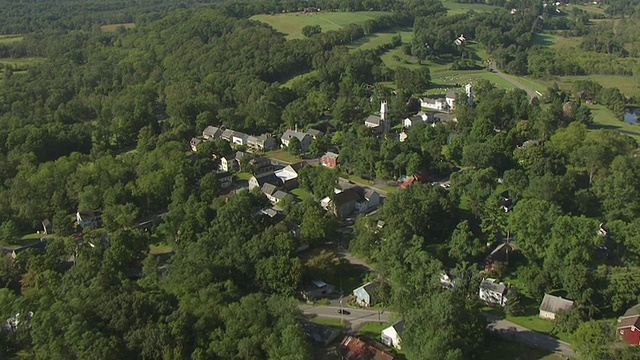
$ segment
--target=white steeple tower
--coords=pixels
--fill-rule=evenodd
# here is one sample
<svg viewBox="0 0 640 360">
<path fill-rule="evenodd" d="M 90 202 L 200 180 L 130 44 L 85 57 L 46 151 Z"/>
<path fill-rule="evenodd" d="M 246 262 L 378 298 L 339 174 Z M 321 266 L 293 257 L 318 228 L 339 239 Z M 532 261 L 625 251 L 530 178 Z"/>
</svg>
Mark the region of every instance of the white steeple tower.
<svg viewBox="0 0 640 360">
<path fill-rule="evenodd" d="M 384 101 L 381 101 L 380 114 L 382 130 L 387 131 L 390 129 L 390 122 L 388 116 L 388 106 L 386 100 L 382 100 Z"/>
</svg>

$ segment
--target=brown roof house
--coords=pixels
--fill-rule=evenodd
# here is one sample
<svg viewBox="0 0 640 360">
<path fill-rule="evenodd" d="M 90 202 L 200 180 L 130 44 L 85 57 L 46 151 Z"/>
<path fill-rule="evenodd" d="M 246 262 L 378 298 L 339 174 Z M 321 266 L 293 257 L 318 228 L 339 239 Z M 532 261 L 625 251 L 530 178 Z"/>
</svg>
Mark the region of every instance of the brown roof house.
<svg viewBox="0 0 640 360">
<path fill-rule="evenodd" d="M 561 297 L 545 294 L 542 302 L 539 309 L 539 317 L 545 319 L 551 320 L 555 320 L 556 316 L 558 312 L 567 310 L 571 308 L 574 304 L 573 300 L 564 299 Z"/>
<path fill-rule="evenodd" d="M 342 359 L 349 360 L 395 360 L 394 356 L 374 346 L 372 341 L 367 341 L 363 338 L 355 337 L 347 334 L 338 347 Z"/>
</svg>

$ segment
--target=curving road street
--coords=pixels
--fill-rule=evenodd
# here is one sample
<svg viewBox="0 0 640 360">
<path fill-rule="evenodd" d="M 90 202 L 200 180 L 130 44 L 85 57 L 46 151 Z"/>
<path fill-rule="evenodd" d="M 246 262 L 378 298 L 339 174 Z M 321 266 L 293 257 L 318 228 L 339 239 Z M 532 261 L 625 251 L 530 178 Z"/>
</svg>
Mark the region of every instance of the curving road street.
<svg viewBox="0 0 640 360">
<path fill-rule="evenodd" d="M 395 320 L 395 314 L 384 310 L 385 309 L 360 309 L 352 308 L 346 305 L 346 299 L 345 299 L 342 307 L 340 304 L 340 300 L 331 300 L 330 305 L 312 306 L 314 305 L 299 305 L 299 308 L 305 316 L 311 318 L 315 317 L 333 319 L 341 319 L 345 321 L 350 329 L 353 331 L 357 330 L 365 324 L 371 322 L 381 322 L 388 323 Z M 338 310 L 343 309 L 349 312 L 349 314 L 340 314 Z"/>
</svg>

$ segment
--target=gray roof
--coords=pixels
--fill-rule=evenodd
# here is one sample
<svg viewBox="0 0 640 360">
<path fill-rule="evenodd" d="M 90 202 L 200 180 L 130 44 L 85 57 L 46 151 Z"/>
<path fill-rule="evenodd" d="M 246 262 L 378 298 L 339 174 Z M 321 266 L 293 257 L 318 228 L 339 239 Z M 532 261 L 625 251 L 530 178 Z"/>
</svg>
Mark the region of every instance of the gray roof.
<svg viewBox="0 0 640 360">
<path fill-rule="evenodd" d="M 266 183 L 272 184 L 278 186 L 282 184 L 282 182 L 279 177 L 275 175 L 274 171 L 270 171 L 261 174 L 255 175 L 255 178 L 260 186 L 261 186 Z"/>
<path fill-rule="evenodd" d="M 368 123 L 374 125 L 379 126 L 381 122 L 381 117 L 376 115 L 370 115 L 365 119 L 365 123 Z"/>
<path fill-rule="evenodd" d="M 367 293 L 372 294 L 372 293 L 379 285 L 379 283 L 377 282 L 370 282 L 362 286 L 362 287 Z"/>
<path fill-rule="evenodd" d="M 404 326 L 404 320 L 403 320 L 391 326 L 396 330 L 396 332 L 399 334 L 403 332 Z"/>
<path fill-rule="evenodd" d="M 309 129 L 306 133 L 313 137 L 318 137 L 323 135 L 323 132 L 319 130 L 313 129 Z"/>
<path fill-rule="evenodd" d="M 485 279 L 480 283 L 480 288 L 502 294 L 506 294 L 507 286 L 503 283 L 497 283 L 495 279 Z"/>
<path fill-rule="evenodd" d="M 282 140 L 288 140 L 292 138 L 293 137 L 298 138 L 298 140 L 303 141 L 304 138 L 310 135 L 309 134 L 299 132 L 292 130 L 287 130 L 282 136 Z"/>
<path fill-rule="evenodd" d="M 231 139 L 234 134 L 234 131 L 230 129 L 225 129 L 221 135 L 222 138 L 227 139 Z"/>
<path fill-rule="evenodd" d="M 623 317 L 634 316 L 640 315 L 640 305 L 635 305 L 627 310 L 624 314 Z"/>
<path fill-rule="evenodd" d="M 450 91 L 446 94 L 446 98 L 449 98 L 456 99 L 456 95 L 455 91 L 451 90 L 453 91 Z"/>
<path fill-rule="evenodd" d="M 194 137 L 194 138 L 191 139 L 190 142 L 192 145 L 197 145 L 203 142 L 199 139 Z"/>
<path fill-rule="evenodd" d="M 274 194 L 277 190 L 277 186 L 274 185 L 270 183 L 264 183 L 261 188 L 261 192 L 265 194 L 270 195 Z"/>
<path fill-rule="evenodd" d="M 554 314 L 562 310 L 566 310 L 573 306 L 573 301 L 571 300 L 563 299 L 562 297 L 552 296 L 554 295 L 545 294 L 542 302 L 539 309 L 543 311 L 554 313 Z"/>
<path fill-rule="evenodd" d="M 203 136 L 215 138 L 221 131 L 220 128 L 212 126 L 207 126 L 203 131 Z"/>
<path fill-rule="evenodd" d="M 247 142 L 250 144 L 255 144 L 259 143 L 258 137 L 251 135 L 250 134 L 247 138 Z"/>
<path fill-rule="evenodd" d="M 276 199 L 282 200 L 283 199 L 289 196 L 290 196 L 290 194 L 286 192 L 281 190 L 277 190 L 272 196 Z"/>
<path fill-rule="evenodd" d="M 370 188 L 365 188 L 364 191 L 364 197 L 368 200 L 375 194 L 373 193 L 377 193 L 376 191 Z"/>
<path fill-rule="evenodd" d="M 250 136 L 246 134 L 241 132 L 235 131 L 233 131 L 233 137 L 236 137 L 241 138 L 246 140 L 246 139 Z"/>
</svg>

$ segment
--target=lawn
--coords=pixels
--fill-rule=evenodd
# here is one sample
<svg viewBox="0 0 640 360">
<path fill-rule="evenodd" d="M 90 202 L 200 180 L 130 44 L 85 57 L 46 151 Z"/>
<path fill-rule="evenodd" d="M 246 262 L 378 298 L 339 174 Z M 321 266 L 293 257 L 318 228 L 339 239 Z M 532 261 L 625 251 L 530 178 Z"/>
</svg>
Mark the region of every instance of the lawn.
<svg viewBox="0 0 640 360">
<path fill-rule="evenodd" d="M 304 200 L 309 198 L 313 198 L 312 194 L 307 191 L 307 190 L 301 188 L 297 188 L 293 190 L 292 189 L 291 194 L 292 194 L 299 198 L 300 200 L 304 201 Z"/>
<path fill-rule="evenodd" d="M 341 319 L 325 318 L 321 318 L 315 317 L 317 318 L 313 318 L 309 319 L 311 322 L 322 325 L 334 328 L 341 330 L 345 330 L 345 325 L 343 321 Z"/>
<path fill-rule="evenodd" d="M 104 25 L 100 27 L 101 31 L 106 32 L 115 32 L 118 28 L 123 27 L 126 29 L 134 28 L 135 27 L 135 23 L 115 23 L 117 24 L 112 24 Z"/>
<path fill-rule="evenodd" d="M 165 244 L 156 244 L 154 245 L 150 245 L 150 254 L 155 255 L 159 255 L 171 253 L 173 250 L 172 246 Z"/>
<path fill-rule="evenodd" d="M 234 175 L 236 176 L 238 180 L 243 180 L 248 181 L 253 176 L 251 173 L 245 172 L 238 172 Z"/>
<path fill-rule="evenodd" d="M 276 30 L 285 35 L 287 39 L 303 38 L 302 31 L 303 27 L 309 25 L 320 25 L 323 32 L 331 30 L 337 30 L 349 24 L 362 24 L 367 20 L 390 14 L 390 12 L 374 11 L 364 11 L 360 12 L 320 12 L 304 14 L 299 12 L 295 13 L 287 13 L 270 15 L 264 14 L 252 16 L 251 19 L 267 23 Z"/>
<path fill-rule="evenodd" d="M 589 75 L 585 76 L 564 76 L 557 79 L 558 86 L 562 89 L 570 90 L 573 82 L 580 80 L 589 80 L 594 81 L 605 87 L 616 87 L 624 94 L 631 97 L 640 97 L 640 83 L 631 76 L 615 75 Z"/>
<path fill-rule="evenodd" d="M 622 131 L 625 135 L 629 135 L 637 141 L 640 141 L 640 127 L 637 125 L 626 123 L 617 119 L 614 113 L 602 105 L 593 105 L 589 106 L 593 114 L 594 122 L 591 126 L 591 128 L 597 129 L 599 128 Z"/>
<path fill-rule="evenodd" d="M 382 32 L 371 34 L 350 44 L 349 47 L 351 49 L 359 49 L 364 50 L 373 49 L 381 45 L 390 43 L 393 37 L 399 34 L 401 37 L 403 43 L 411 43 L 414 34 L 412 29 L 408 28 L 401 28 L 386 32 Z"/>
<path fill-rule="evenodd" d="M 381 323 L 375 322 L 369 322 L 362 327 L 358 331 L 359 334 L 366 337 L 379 341 L 381 340 L 381 334 L 382 330 L 392 325 L 391 324 L 382 322 Z"/>
<path fill-rule="evenodd" d="M 300 161 L 300 160 L 297 156 L 290 154 L 287 150 L 279 149 L 278 150 L 274 150 L 270 151 L 265 154 L 267 157 L 277 159 L 284 162 L 291 163 L 295 163 Z"/>
<path fill-rule="evenodd" d="M 0 43 L 4 43 L 5 44 L 17 42 L 21 41 L 25 38 L 21 35 L 0 35 Z"/>
<path fill-rule="evenodd" d="M 308 72 L 299 74 L 290 78 L 287 82 L 282 85 L 282 87 L 290 89 L 296 81 L 303 80 L 306 78 L 315 76 L 317 72 L 317 70 L 313 70 Z"/>
<path fill-rule="evenodd" d="M 12 68 L 19 70 L 25 70 L 28 66 L 36 64 L 41 62 L 45 60 L 45 58 L 31 57 L 26 57 L 24 58 L 0 58 L 0 66 L 5 65 L 9 65 L 14 67 Z"/>
<path fill-rule="evenodd" d="M 451 1 L 443 1 L 443 5 L 448 9 L 448 14 L 452 15 L 455 14 L 460 14 L 465 13 L 471 10 L 478 12 L 489 12 L 499 8 L 495 6 L 485 4 L 473 3 L 459 3 Z"/>
</svg>

